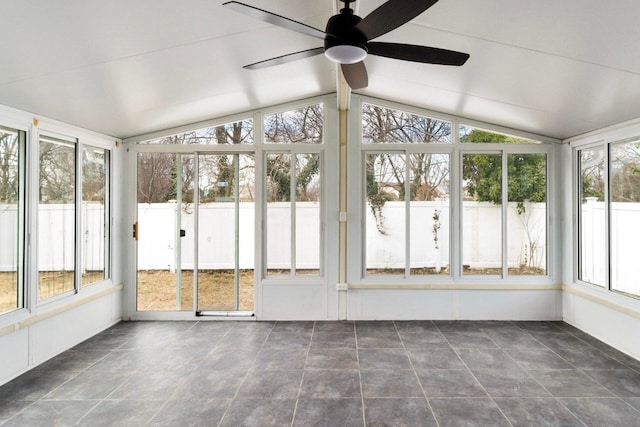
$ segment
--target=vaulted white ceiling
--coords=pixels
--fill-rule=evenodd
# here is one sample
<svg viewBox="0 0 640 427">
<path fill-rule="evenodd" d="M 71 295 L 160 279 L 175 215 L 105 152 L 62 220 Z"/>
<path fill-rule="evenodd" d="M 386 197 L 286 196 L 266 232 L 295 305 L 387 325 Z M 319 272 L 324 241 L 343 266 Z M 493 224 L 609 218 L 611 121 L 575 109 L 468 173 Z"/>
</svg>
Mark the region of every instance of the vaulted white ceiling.
<svg viewBox="0 0 640 427">
<path fill-rule="evenodd" d="M 119 137 L 125 137 L 336 91 L 336 66 L 322 56 L 257 71 L 242 70 L 243 65 L 296 51 L 321 46 L 322 41 L 255 20 L 220 6 L 224 0 L 0 0 L 0 103 Z M 562 139 L 640 116 L 640 3 L 636 0 L 537 0 L 440 0 L 430 10 L 377 40 L 427 45 L 466 52 L 472 56 L 462 68 L 426 65 L 369 56 L 365 61 L 369 72 L 369 87 L 357 92 Z M 247 3 L 322 29 L 336 9 L 335 0 L 241 0 Z M 366 16 L 384 0 L 358 0 L 359 16 Z"/>
</svg>

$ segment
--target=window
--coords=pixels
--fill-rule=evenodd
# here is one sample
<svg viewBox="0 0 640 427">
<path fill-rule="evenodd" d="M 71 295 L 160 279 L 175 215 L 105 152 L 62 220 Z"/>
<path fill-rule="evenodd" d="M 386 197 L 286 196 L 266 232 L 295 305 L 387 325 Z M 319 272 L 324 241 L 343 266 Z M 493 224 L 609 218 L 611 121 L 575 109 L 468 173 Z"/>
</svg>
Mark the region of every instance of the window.
<svg viewBox="0 0 640 427">
<path fill-rule="evenodd" d="M 202 144 L 207 145 L 230 144 L 253 144 L 253 122 L 250 118 L 245 120 L 204 128 L 187 132 L 139 142 L 139 144 L 152 145 L 164 144 L 181 145 L 185 145 Z"/>
<path fill-rule="evenodd" d="M 86 286 L 108 278 L 109 230 L 109 212 L 107 208 L 109 177 L 109 151 L 88 145 L 84 145 L 82 149 L 82 209 L 81 213 L 82 223 L 81 233 L 82 241 L 82 286 Z"/>
<path fill-rule="evenodd" d="M 491 276 L 491 280 L 508 279 L 516 282 L 549 281 L 548 172 L 549 147 L 534 139 L 502 133 L 459 123 L 455 118 L 448 120 L 363 102 L 361 106 L 361 144 L 350 151 L 350 159 L 356 157 L 360 163 L 356 166 L 351 159 L 350 171 L 358 169 L 360 188 L 358 212 L 363 221 L 359 231 L 350 233 L 351 257 L 350 265 L 361 262 L 350 276 L 351 281 L 363 280 L 373 285 L 392 281 L 421 284 L 426 280 L 448 282 L 461 280 L 480 282 L 482 277 Z M 348 209 L 353 211 L 355 206 L 351 202 Z"/>
<path fill-rule="evenodd" d="M 24 307 L 22 277 L 22 249 L 24 198 L 22 188 L 24 169 L 25 132 L 2 127 L 0 127 L 0 228 L 2 236 L 0 240 L 0 314 L 2 314 Z"/>
<path fill-rule="evenodd" d="M 629 294 L 640 295 L 640 278 L 637 267 L 637 246 L 640 241 L 640 190 L 640 138 L 635 138 L 629 141 L 611 144 L 610 149 L 610 211 L 611 289 Z"/>
<path fill-rule="evenodd" d="M 265 165 L 264 169 L 265 201 L 265 263 L 267 276 L 320 276 L 322 238 L 321 240 L 322 164 L 322 147 L 324 130 L 323 105 L 317 104 L 288 111 L 269 114 L 264 116 Z M 289 144 L 287 148 L 283 149 L 283 144 Z"/>
<path fill-rule="evenodd" d="M 604 176 L 605 170 L 605 148 L 601 146 L 578 151 L 579 173 L 579 253 L 579 267 L 578 278 L 583 281 L 600 286 L 606 286 L 606 249 L 604 244 L 606 240 L 605 231 L 605 180 Z"/>
<path fill-rule="evenodd" d="M 38 259 L 38 299 L 41 300 L 59 295 L 75 290 L 76 252 L 76 202 L 75 187 L 76 143 L 51 137 L 41 136 L 39 144 L 39 188 L 37 253 Z"/>
<path fill-rule="evenodd" d="M 489 143 L 510 144 L 537 144 L 540 142 L 530 139 L 504 134 L 494 132 L 466 125 L 459 125 L 459 138 L 461 143 L 472 143 L 476 144 L 480 143 L 485 144 Z"/>
<path fill-rule="evenodd" d="M 450 148 L 444 145 L 452 143 L 451 122 L 444 121 L 389 108 L 363 103 L 362 108 L 362 161 L 364 236 L 362 246 L 364 254 L 364 277 L 391 276 L 404 278 L 432 275 L 448 275 L 450 266 L 449 226 L 450 212 Z"/>
<path fill-rule="evenodd" d="M 323 104 L 316 104 L 311 106 L 303 107 L 297 109 L 265 115 L 264 120 L 264 142 L 268 144 L 319 144 L 323 142 Z"/>
<path fill-rule="evenodd" d="M 362 104 L 363 135 L 363 144 L 392 144 L 396 143 L 415 144 L 452 144 L 451 123 L 447 121 L 438 120 L 423 116 L 366 103 Z"/>
</svg>

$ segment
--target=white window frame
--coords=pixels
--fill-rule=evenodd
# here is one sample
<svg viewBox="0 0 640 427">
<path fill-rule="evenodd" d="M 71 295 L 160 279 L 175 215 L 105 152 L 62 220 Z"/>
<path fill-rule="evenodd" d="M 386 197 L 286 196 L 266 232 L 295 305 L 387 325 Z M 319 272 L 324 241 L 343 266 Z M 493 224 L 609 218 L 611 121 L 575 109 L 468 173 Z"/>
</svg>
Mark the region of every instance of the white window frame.
<svg viewBox="0 0 640 427">
<path fill-rule="evenodd" d="M 552 262 L 559 252 L 556 242 L 556 230 L 553 218 L 557 217 L 556 190 L 550 183 L 554 181 L 556 146 L 560 141 L 551 138 L 418 108 L 393 102 L 353 94 L 348 121 L 349 134 L 348 159 L 348 232 L 347 279 L 351 288 L 418 288 L 431 287 L 447 289 L 493 289 L 497 286 L 520 288 L 552 288 L 559 279 L 558 263 Z M 365 153 L 377 153 L 398 152 L 410 153 L 424 152 L 450 155 L 450 251 L 450 275 L 419 275 L 406 277 L 390 276 L 365 276 L 365 237 L 364 233 L 365 193 L 363 164 Z M 503 200 L 507 200 L 508 167 L 507 162 L 509 154 L 546 154 L 547 164 L 546 255 L 546 275 L 506 275 L 508 251 L 506 238 L 502 242 L 502 261 L 503 277 L 462 275 L 462 155 L 472 153 L 501 153 L 503 165 Z M 362 102 L 386 108 L 394 109 L 452 123 L 452 144 L 363 144 L 362 139 Z M 524 144 L 491 143 L 475 144 L 459 143 L 459 125 L 469 126 L 492 132 L 501 133 L 533 140 L 540 143 Z M 502 203 L 502 236 L 506 236 L 506 215 L 508 204 Z"/>
</svg>

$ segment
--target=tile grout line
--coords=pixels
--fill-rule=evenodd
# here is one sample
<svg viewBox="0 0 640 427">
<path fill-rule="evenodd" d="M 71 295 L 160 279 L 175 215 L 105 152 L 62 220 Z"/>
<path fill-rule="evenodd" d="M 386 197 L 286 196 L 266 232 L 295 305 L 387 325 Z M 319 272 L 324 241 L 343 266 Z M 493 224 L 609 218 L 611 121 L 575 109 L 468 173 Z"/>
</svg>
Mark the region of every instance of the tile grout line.
<svg viewBox="0 0 640 427">
<path fill-rule="evenodd" d="M 302 385 L 304 381 L 308 359 L 313 340 L 313 338 L 315 331 L 316 321 L 314 321 L 312 327 L 311 336 L 307 347 L 304 365 L 303 366 L 302 374 L 299 385 L 297 395 L 295 400 L 294 411 L 292 417 L 291 423 L 291 427 L 293 427 L 295 420 L 299 400 L 302 388 Z"/>
<path fill-rule="evenodd" d="M 366 423 L 365 406 L 362 379 L 360 360 L 359 353 L 358 335 L 357 332 L 357 321 L 353 321 L 353 329 L 355 344 L 356 355 L 356 359 L 358 370 L 359 383 L 360 387 L 361 401 L 361 412 L 363 424 L 363 427 L 366 427 Z"/>
<path fill-rule="evenodd" d="M 246 380 L 250 373 L 252 368 L 265 345 L 269 337 L 275 328 L 278 323 L 276 320 L 272 326 L 265 338 L 256 355 L 256 357 L 253 361 L 251 365 L 243 377 L 243 378 L 234 394 L 233 398 L 231 398 L 228 406 L 224 412 L 217 425 L 219 427 L 221 426 L 224 420 L 227 415 L 229 410 L 233 404 L 235 402 L 239 392 Z"/>
<path fill-rule="evenodd" d="M 502 410 L 493 397 L 486 389 L 466 363 L 463 359 L 459 354 L 455 347 L 452 346 L 447 337 L 441 329 L 437 324 L 435 324 L 436 328 L 440 331 L 444 338 L 447 343 L 456 355 L 461 361 L 469 373 L 479 385 L 493 403 L 498 410 L 510 426 L 514 427 L 511 421 Z M 504 352 L 498 345 L 498 349 Z M 491 340 L 494 344 L 496 343 L 492 340 Z"/>
<path fill-rule="evenodd" d="M 412 360 L 408 353 L 406 346 L 395 321 L 393 321 L 394 328 L 400 339 L 400 341 L 405 352 L 405 355 L 408 359 L 414 374 L 419 385 L 423 395 L 428 408 L 430 410 L 437 427 L 441 426 L 437 418 L 425 391 Z M 428 321 L 434 326 L 435 328 L 435 324 L 431 321 Z"/>
</svg>

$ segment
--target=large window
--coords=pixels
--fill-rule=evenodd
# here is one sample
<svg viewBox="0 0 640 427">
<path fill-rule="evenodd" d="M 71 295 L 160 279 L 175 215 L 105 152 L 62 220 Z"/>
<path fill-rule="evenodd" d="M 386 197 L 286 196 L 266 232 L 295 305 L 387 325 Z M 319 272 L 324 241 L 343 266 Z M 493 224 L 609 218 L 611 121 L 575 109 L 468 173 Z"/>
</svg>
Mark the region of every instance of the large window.
<svg viewBox="0 0 640 427">
<path fill-rule="evenodd" d="M 449 231 L 450 207 L 450 147 L 440 148 L 440 144 L 450 144 L 452 139 L 450 122 L 431 118 L 397 110 L 364 103 L 362 107 L 363 151 L 362 166 L 364 195 L 363 199 L 364 233 L 364 277 L 387 276 L 405 277 L 449 274 L 450 258 Z"/>
<path fill-rule="evenodd" d="M 548 161 L 549 147 L 533 139 L 501 133 L 460 123 L 456 119 L 447 120 L 362 102 L 362 142 L 359 147 L 359 170 L 362 230 L 358 236 L 362 255 L 361 277 L 350 276 L 352 280 L 371 279 L 372 283 L 393 280 L 420 282 L 430 276 L 436 280 L 466 278 L 477 281 L 481 275 L 518 280 L 526 276 L 548 279 Z"/>
<path fill-rule="evenodd" d="M 637 243 L 640 239 L 640 229 L 637 225 L 640 221 L 640 138 L 634 137 L 620 141 L 607 141 L 582 147 L 576 149 L 577 173 L 577 212 L 578 216 L 577 235 L 578 248 L 577 271 L 577 280 L 615 291 L 631 295 L 640 296 L 640 277 L 637 273 Z"/>
<path fill-rule="evenodd" d="M 23 201 L 22 183 L 25 142 L 25 133 L 16 130 L 0 127 L 0 232 L 2 236 L 0 240 L 0 315 L 23 307 L 22 264 L 23 253 L 22 249 Z"/>
<path fill-rule="evenodd" d="M 321 177 L 323 168 L 322 157 L 323 130 L 324 124 L 322 103 L 296 109 L 265 115 L 264 119 L 265 163 L 264 171 L 265 199 L 265 251 L 264 256 L 267 276 L 317 276 L 321 274 L 321 206 L 322 198 Z"/>
<path fill-rule="evenodd" d="M 38 299 L 42 300 L 75 290 L 76 254 L 76 201 L 75 188 L 76 143 L 51 137 L 41 136 L 39 144 L 39 184 L 38 229 L 37 245 L 38 251 Z"/>
</svg>

